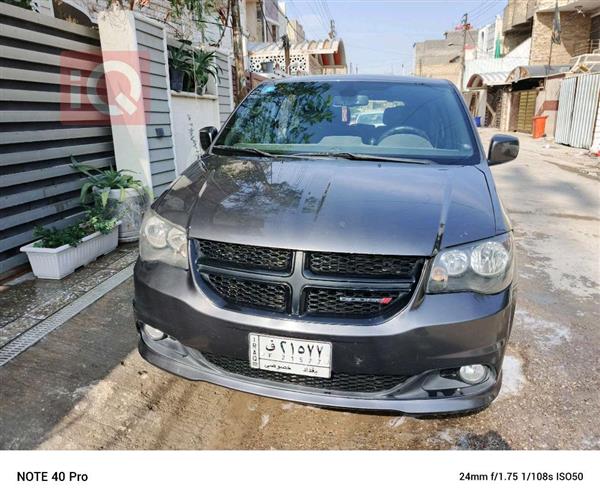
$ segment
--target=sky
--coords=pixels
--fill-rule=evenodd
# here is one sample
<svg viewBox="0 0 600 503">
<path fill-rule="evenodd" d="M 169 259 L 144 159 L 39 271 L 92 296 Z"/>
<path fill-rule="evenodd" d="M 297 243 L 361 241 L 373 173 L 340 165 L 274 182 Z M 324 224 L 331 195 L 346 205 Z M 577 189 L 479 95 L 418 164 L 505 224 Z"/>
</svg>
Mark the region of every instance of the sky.
<svg viewBox="0 0 600 503">
<path fill-rule="evenodd" d="M 408 75 L 413 71 L 413 43 L 427 39 L 443 38 L 443 33 L 452 29 L 459 24 L 463 14 L 468 13 L 472 23 L 477 29 L 493 21 L 496 14 L 501 13 L 507 4 L 507 0 L 285 0 L 288 18 L 299 20 L 304 28 L 308 39 L 325 39 L 329 30 L 327 19 L 330 14 L 334 18 L 338 37 L 342 39 L 345 46 L 347 63 L 352 63 L 354 70 L 358 66 L 358 73 Z"/>
</svg>

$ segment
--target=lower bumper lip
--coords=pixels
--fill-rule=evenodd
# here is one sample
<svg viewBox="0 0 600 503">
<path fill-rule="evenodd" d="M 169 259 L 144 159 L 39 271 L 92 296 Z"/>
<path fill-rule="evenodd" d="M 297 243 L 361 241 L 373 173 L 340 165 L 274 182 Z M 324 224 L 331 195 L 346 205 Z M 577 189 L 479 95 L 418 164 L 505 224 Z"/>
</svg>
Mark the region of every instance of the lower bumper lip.
<svg viewBox="0 0 600 503">
<path fill-rule="evenodd" d="M 511 287 L 496 295 L 484 295 L 465 292 L 452 294 L 426 295 L 417 303 L 411 304 L 400 314 L 378 324 L 352 324 L 320 323 L 271 317 L 220 308 L 198 290 L 189 272 L 160 264 L 137 263 L 134 277 L 135 293 L 134 307 L 137 322 L 150 325 L 171 336 L 165 340 L 155 341 L 143 336 L 139 345 L 142 356 L 160 368 L 189 379 L 204 381 L 254 394 L 330 407 L 394 411 L 415 414 L 433 414 L 459 412 L 485 407 L 495 398 L 500 387 L 501 365 L 512 322 L 517 292 Z M 222 356 L 240 361 L 248 361 L 248 335 L 253 332 L 312 341 L 330 341 L 333 345 L 332 373 L 336 374 L 380 376 L 413 376 L 397 388 L 363 395 L 313 387 L 307 388 L 272 380 L 248 378 L 247 372 L 231 373 L 210 363 L 201 354 Z M 433 393 L 424 378 L 434 372 L 473 364 L 484 364 L 490 369 L 490 378 L 480 384 L 465 387 L 447 394 Z M 175 347 L 170 347 L 167 341 L 175 341 Z"/>
<path fill-rule="evenodd" d="M 483 383 L 458 389 L 452 396 L 444 398 L 433 397 L 421 387 L 430 373 L 426 372 L 413 376 L 401 384 L 384 392 L 372 393 L 354 393 L 334 391 L 326 391 L 314 388 L 292 386 L 244 377 L 226 372 L 212 365 L 204 359 L 200 353 L 184 346 L 175 340 L 170 338 L 154 341 L 150 339 L 140 330 L 139 350 L 142 357 L 159 368 L 190 380 L 206 382 L 245 392 L 267 397 L 327 407 L 349 409 L 399 412 L 409 414 L 438 414 L 457 413 L 486 407 L 496 398 L 501 385 L 501 377 L 492 372 Z"/>
</svg>

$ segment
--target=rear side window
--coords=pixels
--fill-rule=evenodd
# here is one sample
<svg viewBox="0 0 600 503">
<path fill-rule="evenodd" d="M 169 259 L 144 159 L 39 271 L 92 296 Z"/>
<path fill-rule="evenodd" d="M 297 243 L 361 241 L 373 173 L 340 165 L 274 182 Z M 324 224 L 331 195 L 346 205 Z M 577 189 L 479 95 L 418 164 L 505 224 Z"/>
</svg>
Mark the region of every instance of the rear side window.
<svg viewBox="0 0 600 503">
<path fill-rule="evenodd" d="M 351 153 L 418 158 L 440 163 L 475 163 L 479 161 L 478 149 L 469 120 L 457 94 L 450 85 L 367 81 L 342 81 L 324 81 L 270 82 L 262 85 L 252 92 L 231 117 L 217 140 L 217 145 L 252 147 L 275 153 L 289 153 L 347 151 Z"/>
</svg>

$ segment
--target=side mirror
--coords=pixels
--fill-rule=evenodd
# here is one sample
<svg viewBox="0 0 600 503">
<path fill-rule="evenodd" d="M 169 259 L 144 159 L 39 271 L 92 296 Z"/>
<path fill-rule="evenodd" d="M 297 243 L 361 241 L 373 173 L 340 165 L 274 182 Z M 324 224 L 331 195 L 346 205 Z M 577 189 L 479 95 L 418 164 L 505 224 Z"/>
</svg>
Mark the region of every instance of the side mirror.
<svg viewBox="0 0 600 503">
<path fill-rule="evenodd" d="M 507 162 L 513 160 L 517 157 L 519 150 L 519 142 L 518 138 L 509 135 L 497 134 L 492 137 L 490 144 L 488 156 L 488 163 L 490 166 Z"/>
<path fill-rule="evenodd" d="M 200 144 L 203 150 L 206 152 L 213 142 L 216 137 L 218 133 L 218 129 L 212 126 L 208 126 L 203 128 L 199 131 Z"/>
</svg>

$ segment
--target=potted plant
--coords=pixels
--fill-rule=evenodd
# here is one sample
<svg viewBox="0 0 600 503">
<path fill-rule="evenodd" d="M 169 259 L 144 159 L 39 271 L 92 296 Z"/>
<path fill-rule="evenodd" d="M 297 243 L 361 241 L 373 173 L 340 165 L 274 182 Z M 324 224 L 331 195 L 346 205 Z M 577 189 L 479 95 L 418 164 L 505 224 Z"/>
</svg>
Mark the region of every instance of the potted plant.
<svg viewBox="0 0 600 503">
<path fill-rule="evenodd" d="M 81 187 L 81 200 L 84 205 L 88 204 L 97 195 L 102 206 L 107 208 L 111 214 L 122 222 L 119 231 L 119 240 L 124 243 L 138 240 L 142 217 L 150 198 L 149 192 L 142 182 L 134 177 L 129 170 L 118 170 L 111 165 L 108 169 L 100 169 L 78 163 L 73 159 L 72 166 L 80 172 L 86 175 L 89 180 Z"/>
<path fill-rule="evenodd" d="M 116 248 L 118 243 L 118 220 L 110 215 L 99 204 L 86 211 L 86 216 L 83 221 L 61 229 L 37 226 L 34 230 L 34 236 L 38 240 L 19 249 L 26 253 L 35 276 L 45 279 L 60 279 L 72 273 L 79 267 L 87 264 L 108 253 Z"/>
<path fill-rule="evenodd" d="M 214 52 L 207 52 L 199 49 L 193 51 L 192 59 L 191 74 L 195 87 L 194 91 L 198 94 L 205 94 L 209 77 L 213 77 L 217 81 L 218 81 L 221 68 L 217 65 Z"/>
<path fill-rule="evenodd" d="M 184 76 L 190 72 L 191 60 L 191 42 L 187 40 L 179 40 L 180 44 L 179 47 L 170 46 L 168 50 L 170 89 L 179 92 L 183 91 Z"/>
</svg>

